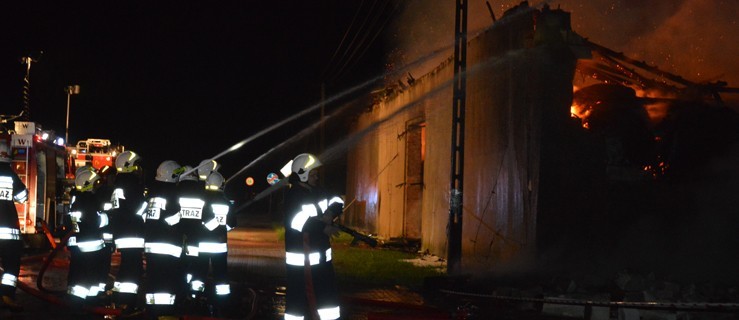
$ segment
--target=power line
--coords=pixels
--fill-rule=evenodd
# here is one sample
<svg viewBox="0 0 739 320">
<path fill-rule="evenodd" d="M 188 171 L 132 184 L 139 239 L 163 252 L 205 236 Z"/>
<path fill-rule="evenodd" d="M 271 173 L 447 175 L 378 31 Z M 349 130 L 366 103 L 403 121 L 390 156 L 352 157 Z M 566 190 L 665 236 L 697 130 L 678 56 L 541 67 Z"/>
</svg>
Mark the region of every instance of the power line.
<svg viewBox="0 0 739 320">
<path fill-rule="evenodd" d="M 378 10 L 376 9 L 378 1 L 374 1 L 369 8 L 369 12 L 358 28 L 349 44 L 346 47 L 337 63 L 329 66 L 324 74 L 324 79 L 328 79 L 331 82 L 339 78 L 345 71 L 350 63 L 355 64 L 358 59 L 356 54 L 366 45 L 362 54 L 369 48 L 379 34 L 379 30 L 376 33 L 377 23 L 385 11 L 390 0 L 383 2 L 382 7 Z M 388 17 L 379 28 L 380 32 L 389 19 Z M 375 33 L 371 41 L 367 43 L 368 36 Z M 341 65 L 338 69 L 329 67 Z"/>
<path fill-rule="evenodd" d="M 351 65 L 349 66 L 347 70 L 352 70 L 355 66 L 361 60 L 372 45 L 376 39 L 382 32 L 389 21 L 393 16 L 400 6 L 399 2 L 387 16 L 375 33 L 368 45 L 366 45 L 362 51 L 357 57 L 357 58 L 353 60 Z M 333 78 L 337 79 L 343 74 L 337 73 L 337 75 Z"/>
<path fill-rule="evenodd" d="M 375 0 L 370 8 L 370 14 L 366 15 L 357 33 L 355 34 L 340 61 L 344 61 L 340 68 L 335 72 L 333 77 L 329 80 L 335 80 L 341 73 L 344 69 L 353 56 L 359 46 L 361 46 L 366 38 L 366 33 L 370 32 L 365 30 L 365 26 L 371 17 L 374 22 L 376 19 L 376 14 L 374 9 L 377 3 Z M 360 36 L 360 34 L 363 34 L 362 39 L 359 44 L 354 44 Z M 348 58 L 344 59 L 350 51 L 352 52 Z M 374 25 L 374 23 L 371 24 Z"/>
<path fill-rule="evenodd" d="M 337 54 L 343 45 L 349 33 L 352 29 L 361 10 L 364 3 L 364 0 L 360 4 L 355 13 L 349 26 L 345 32 L 339 44 L 336 48 L 332 56 L 321 74 L 321 78 L 324 78 L 328 70 L 331 66 Z"/>
</svg>

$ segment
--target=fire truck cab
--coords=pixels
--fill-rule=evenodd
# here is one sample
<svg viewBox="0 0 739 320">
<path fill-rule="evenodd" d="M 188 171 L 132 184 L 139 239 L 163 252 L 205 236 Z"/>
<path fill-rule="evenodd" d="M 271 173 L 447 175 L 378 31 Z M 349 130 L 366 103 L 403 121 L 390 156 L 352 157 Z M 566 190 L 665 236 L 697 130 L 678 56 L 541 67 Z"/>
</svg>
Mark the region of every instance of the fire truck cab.
<svg viewBox="0 0 739 320">
<path fill-rule="evenodd" d="M 67 166 L 69 168 L 66 175 L 68 180 L 73 180 L 75 170 L 81 166 L 89 165 L 99 170 L 106 166 L 113 168 L 116 156 L 125 150 L 124 146 L 116 145 L 112 145 L 109 139 L 91 138 L 78 141 L 74 146 L 67 147 L 69 156 Z"/>
</svg>

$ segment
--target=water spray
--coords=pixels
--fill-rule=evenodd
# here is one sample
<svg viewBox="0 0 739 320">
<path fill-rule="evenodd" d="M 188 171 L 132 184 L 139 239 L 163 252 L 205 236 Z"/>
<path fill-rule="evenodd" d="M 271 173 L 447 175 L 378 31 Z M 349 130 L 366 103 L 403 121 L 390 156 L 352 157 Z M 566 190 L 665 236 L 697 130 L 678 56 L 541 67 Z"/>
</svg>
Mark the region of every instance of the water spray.
<svg viewBox="0 0 739 320">
<path fill-rule="evenodd" d="M 452 46 L 450 46 L 433 51 L 429 54 L 395 71 L 387 72 L 366 81 L 362 83 L 337 94 L 327 100 L 313 105 L 305 109 L 300 112 L 274 124 L 239 142 L 208 160 L 216 160 L 226 154 L 239 149 L 248 143 L 284 125 L 320 108 L 323 105 L 334 102 L 352 93 L 363 90 L 388 76 L 407 72 L 411 68 L 432 58 Z M 227 183 L 255 162 L 253 161 L 226 180 Z M 197 170 L 201 166 L 199 165 L 190 170 L 186 171 L 181 175 L 187 175 Z M 270 152 L 278 147 L 275 147 L 268 152 Z M 322 120 L 326 121 L 330 116 Z M 259 159 L 263 158 L 265 156 L 260 156 Z M 319 122 L 315 127 L 323 122 Z M 282 146 L 284 143 L 278 146 Z"/>
<path fill-rule="evenodd" d="M 360 131 L 355 133 L 343 140 L 331 146 L 318 157 L 323 161 L 326 162 L 337 157 L 341 149 L 353 144 L 375 130 L 381 125 L 391 120 L 401 114 L 418 105 L 429 97 L 434 95 L 449 87 L 454 83 L 455 79 L 451 79 L 442 83 L 438 86 L 414 101 L 400 108 L 383 118 L 373 123 Z M 283 142 L 266 152 L 248 164 L 227 180 L 228 182 L 274 151 L 278 150 L 299 137 L 315 129 L 322 123 L 335 116 L 346 109 L 346 106 L 337 110 L 320 121 L 302 130 L 298 135 Z M 512 51 L 500 57 L 494 57 L 487 61 L 477 64 L 472 67 L 467 69 L 466 74 L 469 75 L 477 73 L 484 69 L 496 66 L 511 58 L 523 54 L 524 49 Z M 255 198 L 234 210 L 234 212 L 238 212 L 287 184 L 275 184 L 256 195 Z"/>
</svg>

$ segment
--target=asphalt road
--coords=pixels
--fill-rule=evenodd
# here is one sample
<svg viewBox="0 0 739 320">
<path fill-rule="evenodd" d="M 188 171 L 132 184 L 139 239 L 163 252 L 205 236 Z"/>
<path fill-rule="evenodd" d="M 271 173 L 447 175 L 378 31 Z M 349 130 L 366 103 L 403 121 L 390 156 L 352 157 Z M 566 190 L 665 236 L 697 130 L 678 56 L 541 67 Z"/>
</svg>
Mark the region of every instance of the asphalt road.
<svg viewBox="0 0 739 320">
<path fill-rule="evenodd" d="M 231 299 L 227 310 L 223 310 L 218 317 L 230 319 L 281 319 L 284 311 L 280 288 L 284 287 L 282 280 L 284 247 L 268 223 L 260 224 L 258 220 L 232 231 L 229 235 L 229 273 L 233 274 Z M 68 264 L 68 252 L 61 250 L 52 255 L 51 249 L 39 250 L 28 249 L 23 259 L 20 281 L 16 294 L 16 301 L 25 307 L 22 312 L 12 312 L 6 308 L 0 308 L 0 319 L 61 319 L 59 320 L 122 318 L 118 309 L 112 308 L 109 302 L 104 301 L 84 306 L 70 304 L 66 292 L 66 280 Z M 178 314 L 194 320 L 193 316 L 214 317 L 205 306 L 191 305 L 180 307 Z M 117 274 L 119 255 L 113 254 L 111 274 Z M 124 318 L 130 319 L 144 319 L 145 315 Z M 45 267 L 45 261 L 51 261 Z"/>
<path fill-rule="evenodd" d="M 263 217 L 251 216 L 229 233 L 229 275 L 231 279 L 232 293 L 228 307 L 218 317 L 228 319 L 282 319 L 284 312 L 284 246 L 273 229 L 272 222 Z M 33 252 L 29 251 L 23 261 L 17 298 L 18 302 L 26 308 L 21 312 L 11 312 L 7 309 L 0 309 L 0 320 L 31 319 L 53 319 L 66 320 L 105 319 L 107 314 L 119 319 L 123 318 L 116 309 L 107 309 L 100 306 L 75 307 L 68 303 L 66 293 L 67 253 L 62 250 L 52 257 L 49 249 Z M 363 287 L 348 289 L 342 303 L 342 320 L 367 320 L 371 314 L 388 313 L 399 309 L 408 308 L 407 312 L 417 312 L 424 309 L 418 305 L 422 299 L 418 294 L 385 288 L 370 288 Z M 181 319 L 194 319 L 210 315 L 205 308 L 195 308 L 191 306 L 178 309 Z M 118 255 L 114 253 L 111 274 L 117 273 Z M 45 261 L 50 261 L 47 267 L 41 272 Z M 145 319 L 143 315 L 126 319 Z M 38 281 L 40 274 L 43 281 Z"/>
<path fill-rule="evenodd" d="M 272 228 L 271 222 L 258 217 L 251 217 L 229 234 L 229 275 L 231 279 L 232 292 L 229 306 L 217 317 L 211 317 L 205 308 L 183 306 L 179 311 L 180 319 L 282 319 L 284 312 L 284 246 Z M 466 301 L 462 299 L 444 299 L 443 304 L 431 303 L 438 307 L 429 306 L 420 293 L 397 288 L 371 287 L 366 286 L 356 287 L 339 283 L 342 296 L 342 320 L 425 319 L 431 320 L 442 319 L 497 319 L 501 320 L 526 319 L 568 319 L 541 315 L 535 312 L 523 312 L 507 306 L 496 306 L 484 301 Z M 49 250 L 30 253 L 24 258 L 16 300 L 25 307 L 25 311 L 12 313 L 7 309 L 0 309 L 0 320 L 52 319 L 65 320 L 104 319 L 109 318 L 123 319 L 116 310 L 92 306 L 81 308 L 67 303 L 66 282 L 67 259 L 63 251 L 49 260 Z M 117 255 L 113 255 L 111 275 L 117 273 Z M 45 271 L 40 273 L 45 261 L 50 261 Z M 125 319 L 146 319 L 145 315 Z M 37 281 L 41 273 L 42 281 Z"/>
</svg>

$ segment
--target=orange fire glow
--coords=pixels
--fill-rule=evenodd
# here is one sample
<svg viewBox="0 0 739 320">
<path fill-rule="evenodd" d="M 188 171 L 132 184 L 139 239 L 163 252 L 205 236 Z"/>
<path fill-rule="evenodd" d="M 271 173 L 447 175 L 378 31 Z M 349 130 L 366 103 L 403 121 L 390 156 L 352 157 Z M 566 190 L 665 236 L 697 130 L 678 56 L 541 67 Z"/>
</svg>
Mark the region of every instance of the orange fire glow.
<svg viewBox="0 0 739 320">
<path fill-rule="evenodd" d="M 666 102 L 656 102 L 652 103 L 645 103 L 643 106 L 648 115 L 650 123 L 653 125 L 660 123 L 667 116 L 670 105 Z M 588 128 L 588 118 L 592 112 L 593 108 L 593 105 L 580 104 L 573 101 L 570 110 L 572 118 L 580 119 L 584 128 Z M 637 97 L 642 98 L 672 99 L 677 98 L 672 94 L 654 90 L 645 90 L 634 87 Z M 580 88 L 573 84 L 573 93 L 578 91 Z M 595 105 L 599 104 L 601 101 L 596 101 Z"/>
<path fill-rule="evenodd" d="M 669 105 L 664 102 L 658 102 L 651 104 L 645 104 L 644 107 L 648 114 L 651 123 L 656 124 L 662 121 L 667 115 L 669 109 Z M 656 90 L 650 90 L 636 89 L 636 96 L 643 98 L 676 98 L 674 94 L 667 93 Z"/>
<path fill-rule="evenodd" d="M 571 106 L 570 113 L 571 111 L 571 117 L 574 118 L 580 119 L 584 128 L 589 128 L 588 125 L 587 119 L 592 111 L 592 107 L 588 105 L 584 105 L 578 104 L 573 102 Z"/>
<path fill-rule="evenodd" d="M 643 168 L 644 171 L 650 173 L 653 178 L 658 178 L 665 175 L 668 169 L 669 169 L 669 165 L 664 162 L 665 161 L 660 161 L 659 164 L 655 165 L 648 165 Z"/>
<path fill-rule="evenodd" d="M 587 120 L 590 115 L 592 111 L 592 106 L 583 104 L 579 104 L 573 101 L 570 110 L 572 118 L 576 118 L 581 120 L 582 126 L 587 129 L 589 129 Z M 580 88 L 577 86 L 573 85 L 573 93 L 578 91 Z"/>
</svg>

